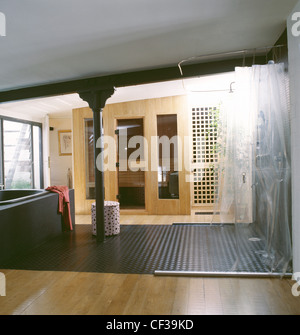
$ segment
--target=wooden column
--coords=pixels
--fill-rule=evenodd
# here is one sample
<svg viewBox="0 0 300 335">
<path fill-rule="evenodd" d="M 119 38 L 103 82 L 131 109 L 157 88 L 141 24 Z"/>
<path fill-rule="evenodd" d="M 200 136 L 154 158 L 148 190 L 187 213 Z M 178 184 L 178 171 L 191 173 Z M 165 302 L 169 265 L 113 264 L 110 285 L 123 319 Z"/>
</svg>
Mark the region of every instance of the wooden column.
<svg viewBox="0 0 300 335">
<path fill-rule="evenodd" d="M 103 165 L 104 165 L 102 152 L 103 148 L 97 145 L 97 141 L 103 137 L 102 128 L 102 111 L 105 105 L 106 101 L 114 92 L 113 88 L 108 89 L 82 92 L 78 92 L 81 98 L 88 103 L 93 112 L 94 141 L 94 150 L 95 172 L 95 189 L 96 211 L 96 221 L 97 237 L 97 241 L 101 242 L 104 241 L 105 237 L 104 210 L 104 174 Z M 101 159 L 96 159 L 101 156 Z"/>
</svg>

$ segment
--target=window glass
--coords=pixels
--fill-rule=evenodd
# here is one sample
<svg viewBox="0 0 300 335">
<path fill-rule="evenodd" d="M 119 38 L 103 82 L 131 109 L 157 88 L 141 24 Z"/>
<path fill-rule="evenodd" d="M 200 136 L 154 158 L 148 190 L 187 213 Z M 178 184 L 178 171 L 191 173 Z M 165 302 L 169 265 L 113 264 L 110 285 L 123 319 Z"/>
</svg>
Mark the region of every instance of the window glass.
<svg viewBox="0 0 300 335">
<path fill-rule="evenodd" d="M 0 123 L 1 127 L 0 142 L 2 148 L 0 160 L 1 164 L 0 175 L 1 186 L 3 183 L 6 189 L 38 189 L 43 188 L 43 172 L 42 149 L 42 127 L 34 123 L 18 121 L 13 119 L 0 118 Z"/>
<path fill-rule="evenodd" d="M 3 137 L 4 159 L 4 170 L 5 188 L 10 189 L 21 189 L 32 188 L 34 183 L 33 181 L 32 160 L 32 141 L 31 126 L 28 124 L 4 120 L 3 123 Z"/>
<path fill-rule="evenodd" d="M 44 186 L 41 185 L 43 184 L 42 177 L 41 169 L 42 153 L 42 143 L 41 138 L 42 140 L 41 128 L 37 126 L 32 126 L 33 132 L 33 166 L 34 184 L 34 188 L 36 189 L 40 189 Z"/>
</svg>

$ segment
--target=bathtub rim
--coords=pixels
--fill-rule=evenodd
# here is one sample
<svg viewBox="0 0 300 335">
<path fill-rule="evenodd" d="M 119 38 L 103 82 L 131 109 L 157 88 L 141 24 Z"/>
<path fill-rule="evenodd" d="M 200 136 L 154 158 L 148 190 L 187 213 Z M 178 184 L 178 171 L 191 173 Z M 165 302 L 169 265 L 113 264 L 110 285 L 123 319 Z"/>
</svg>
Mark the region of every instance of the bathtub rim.
<svg viewBox="0 0 300 335">
<path fill-rule="evenodd" d="M 44 189 L 3 189 L 5 190 L 0 190 L 0 192 L 6 192 L 25 191 L 36 191 L 36 193 L 30 195 L 19 197 L 12 199 L 0 201 L 0 209 L 2 206 L 14 204 L 28 200 L 43 196 L 51 193 L 51 192 Z"/>
</svg>

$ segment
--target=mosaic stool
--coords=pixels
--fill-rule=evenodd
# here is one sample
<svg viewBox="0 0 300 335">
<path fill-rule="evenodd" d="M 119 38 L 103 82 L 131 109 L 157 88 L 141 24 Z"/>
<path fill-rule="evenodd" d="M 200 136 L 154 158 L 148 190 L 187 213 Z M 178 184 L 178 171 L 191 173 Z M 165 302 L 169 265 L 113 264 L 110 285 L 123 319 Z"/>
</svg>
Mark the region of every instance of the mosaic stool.
<svg viewBox="0 0 300 335">
<path fill-rule="evenodd" d="M 119 202 L 111 201 L 104 201 L 104 214 L 105 232 L 105 236 L 109 236 L 116 235 L 120 233 L 120 217 Z M 92 203 L 91 214 L 92 212 L 92 233 L 93 235 L 97 235 L 96 224 L 96 203 Z"/>
</svg>

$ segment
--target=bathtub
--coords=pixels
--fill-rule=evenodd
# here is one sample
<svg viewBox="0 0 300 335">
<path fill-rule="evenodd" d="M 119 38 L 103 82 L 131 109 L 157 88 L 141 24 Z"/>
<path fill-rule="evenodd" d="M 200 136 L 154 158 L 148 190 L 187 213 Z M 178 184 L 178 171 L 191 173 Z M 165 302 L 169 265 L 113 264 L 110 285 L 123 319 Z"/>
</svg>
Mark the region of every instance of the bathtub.
<svg viewBox="0 0 300 335">
<path fill-rule="evenodd" d="M 4 263 L 11 258 L 18 257 L 19 254 L 23 254 L 40 245 L 50 239 L 59 236 L 63 234 L 63 220 L 61 215 L 58 211 L 59 198 L 58 194 L 42 190 L 0 190 L 0 269 Z M 74 194 L 74 189 L 69 189 L 70 207 L 73 228 L 75 228 L 75 217 Z"/>
<path fill-rule="evenodd" d="M 49 193 L 49 192 L 45 190 L 29 189 L 18 189 L 16 190 L 0 190 L 0 207 L 1 205 L 12 204 L 18 202 L 35 198 Z"/>
</svg>

